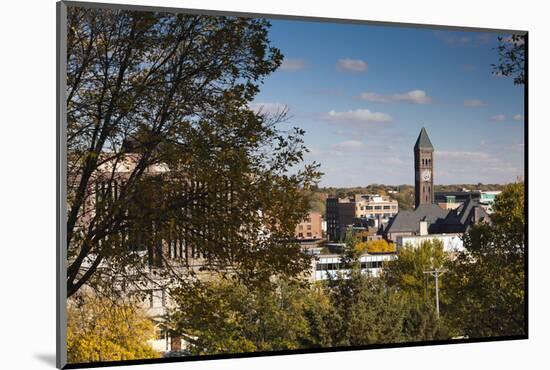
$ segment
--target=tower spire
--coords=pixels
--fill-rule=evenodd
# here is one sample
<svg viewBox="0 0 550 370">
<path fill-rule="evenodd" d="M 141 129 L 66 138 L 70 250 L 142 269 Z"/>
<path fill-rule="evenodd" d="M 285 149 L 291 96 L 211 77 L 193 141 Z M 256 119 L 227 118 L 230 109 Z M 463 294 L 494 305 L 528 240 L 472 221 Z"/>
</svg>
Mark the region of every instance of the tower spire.
<svg viewBox="0 0 550 370">
<path fill-rule="evenodd" d="M 423 126 L 414 147 L 415 150 L 420 149 L 431 149 L 433 150 L 434 148 L 430 140 L 426 130 Z"/>
</svg>

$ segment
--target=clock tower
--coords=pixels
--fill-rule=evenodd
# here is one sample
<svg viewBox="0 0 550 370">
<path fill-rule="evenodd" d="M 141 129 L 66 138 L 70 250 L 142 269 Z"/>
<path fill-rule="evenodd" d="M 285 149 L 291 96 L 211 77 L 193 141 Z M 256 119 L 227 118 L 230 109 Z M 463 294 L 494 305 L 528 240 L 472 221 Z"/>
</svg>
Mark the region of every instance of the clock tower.
<svg viewBox="0 0 550 370">
<path fill-rule="evenodd" d="M 414 147 L 415 184 L 415 208 L 423 204 L 430 204 L 434 203 L 433 170 L 433 154 L 434 148 L 424 127 L 422 128 Z"/>
</svg>

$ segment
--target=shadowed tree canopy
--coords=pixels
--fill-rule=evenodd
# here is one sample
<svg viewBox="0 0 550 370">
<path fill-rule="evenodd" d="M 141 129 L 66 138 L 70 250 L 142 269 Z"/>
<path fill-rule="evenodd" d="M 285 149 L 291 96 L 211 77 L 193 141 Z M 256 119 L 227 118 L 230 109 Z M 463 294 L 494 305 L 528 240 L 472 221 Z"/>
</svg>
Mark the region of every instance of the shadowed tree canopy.
<svg viewBox="0 0 550 370">
<path fill-rule="evenodd" d="M 176 289 L 172 294 L 177 305 L 169 316 L 167 321 L 177 335 L 181 335 L 189 344 L 189 349 L 192 354 L 240 353 L 244 352 L 286 350 L 328 345 L 324 324 L 328 317 L 328 300 L 321 293 L 299 284 L 281 280 L 262 287 L 248 286 L 229 279 L 198 282 L 183 289 Z"/>
<path fill-rule="evenodd" d="M 493 73 L 501 76 L 512 77 L 514 84 L 519 85 L 525 84 L 525 40 L 526 36 L 516 34 L 506 38 L 502 37 L 498 37 L 499 44 L 496 48 L 498 52 L 499 58 L 498 64 L 493 64 Z"/>
<path fill-rule="evenodd" d="M 449 264 L 449 272 L 446 278 L 445 295 L 450 298 L 445 308 L 449 313 L 448 317 L 457 335 L 467 335 L 472 338 L 518 335 L 525 334 L 525 208 L 524 199 L 525 189 L 522 183 L 508 184 L 495 201 L 494 212 L 491 216 L 491 224 L 484 223 L 477 225 L 464 235 L 464 246 L 466 250 L 458 255 L 456 259 Z"/>
<path fill-rule="evenodd" d="M 159 272 L 178 279 L 195 271 L 180 250 L 178 270 L 171 266 L 162 252 L 186 246 L 203 259 L 203 269 L 218 269 L 230 266 L 240 278 L 251 281 L 277 274 L 297 275 L 309 265 L 308 259 L 291 240 L 295 226 L 306 214 L 309 201 L 302 190 L 316 182 L 319 175 L 316 164 L 300 166 L 306 149 L 302 141 L 303 131 L 289 126 L 285 111 L 270 116 L 247 109 L 265 77 L 278 68 L 283 58 L 278 49 L 270 46 L 268 38 L 269 23 L 263 19 L 158 13 L 68 7 L 67 78 L 66 100 L 67 104 L 68 188 L 67 237 L 68 257 L 67 290 L 70 297 L 85 284 L 99 284 L 111 276 L 122 276 L 126 282 L 138 281 L 143 272 L 152 267 L 165 267 Z"/>
</svg>

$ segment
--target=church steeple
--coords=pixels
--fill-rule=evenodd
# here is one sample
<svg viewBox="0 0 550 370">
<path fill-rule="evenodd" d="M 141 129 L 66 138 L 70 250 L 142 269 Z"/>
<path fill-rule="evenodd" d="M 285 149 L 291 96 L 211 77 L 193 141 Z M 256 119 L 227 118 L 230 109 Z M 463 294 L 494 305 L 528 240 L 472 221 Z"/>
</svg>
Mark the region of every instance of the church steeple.
<svg viewBox="0 0 550 370">
<path fill-rule="evenodd" d="M 422 149 L 429 149 L 433 150 L 434 149 L 426 130 L 423 126 L 419 135 L 414 148 L 415 150 Z"/>
<path fill-rule="evenodd" d="M 414 147 L 415 169 L 415 207 L 424 204 L 430 204 L 434 203 L 433 170 L 433 156 L 434 148 L 425 128 L 423 126 Z"/>
</svg>

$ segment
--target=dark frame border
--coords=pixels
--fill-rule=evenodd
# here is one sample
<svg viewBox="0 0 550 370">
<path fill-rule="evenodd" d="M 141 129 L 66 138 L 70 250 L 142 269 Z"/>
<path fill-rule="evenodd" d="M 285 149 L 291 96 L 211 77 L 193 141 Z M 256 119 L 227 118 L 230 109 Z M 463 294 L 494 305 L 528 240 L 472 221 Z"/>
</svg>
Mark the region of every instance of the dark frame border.
<svg viewBox="0 0 550 370">
<path fill-rule="evenodd" d="M 470 343 L 478 343 L 528 339 L 529 327 L 528 263 L 529 259 L 528 232 L 528 189 L 529 185 L 528 178 L 529 135 L 528 124 L 529 107 L 528 102 L 528 70 L 529 33 L 525 30 L 498 29 L 427 24 L 376 21 L 308 16 L 239 12 L 200 9 L 193 9 L 105 3 L 97 3 L 62 0 L 56 3 L 56 44 L 57 48 L 56 75 L 56 204 L 56 349 L 56 367 L 60 369 L 71 369 L 167 363 L 227 359 L 336 352 L 372 349 L 395 348 Z M 524 173 L 525 251 L 524 266 L 525 276 L 525 298 L 524 302 L 525 322 L 525 334 L 521 335 L 492 337 L 379 344 L 356 346 L 318 348 L 275 351 L 266 351 L 167 358 L 93 362 L 67 364 L 66 327 L 67 323 L 66 300 L 66 259 L 66 164 L 66 101 L 62 96 L 66 88 L 66 74 L 67 6 L 74 6 L 88 8 L 119 9 L 139 11 L 162 12 L 263 18 L 285 20 L 353 24 L 407 28 L 418 28 L 439 30 L 483 32 L 506 34 L 519 34 L 525 36 L 524 128 Z"/>
</svg>

